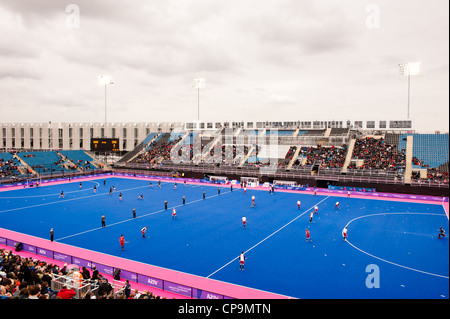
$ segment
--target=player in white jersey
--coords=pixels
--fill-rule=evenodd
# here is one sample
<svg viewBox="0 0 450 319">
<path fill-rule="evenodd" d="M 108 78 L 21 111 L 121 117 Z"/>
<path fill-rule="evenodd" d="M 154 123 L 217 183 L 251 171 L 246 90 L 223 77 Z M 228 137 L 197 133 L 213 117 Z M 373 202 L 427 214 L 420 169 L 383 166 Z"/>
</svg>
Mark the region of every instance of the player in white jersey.
<svg viewBox="0 0 450 319">
<path fill-rule="evenodd" d="M 172 215 L 172 219 L 177 219 L 177 213 L 175 208 L 173 208 Z"/>
<path fill-rule="evenodd" d="M 344 227 L 344 228 L 342 232 L 343 240 L 346 240 L 347 236 L 348 238 L 347 233 L 347 227 Z"/>
<path fill-rule="evenodd" d="M 146 226 L 142 228 L 141 231 L 143 238 L 145 238 L 146 232 L 148 228 L 147 226 Z"/>
<path fill-rule="evenodd" d="M 240 270 L 244 270 L 245 260 L 249 258 L 245 257 L 245 255 L 243 251 L 242 251 L 240 255 L 239 256 L 240 266 Z"/>
</svg>

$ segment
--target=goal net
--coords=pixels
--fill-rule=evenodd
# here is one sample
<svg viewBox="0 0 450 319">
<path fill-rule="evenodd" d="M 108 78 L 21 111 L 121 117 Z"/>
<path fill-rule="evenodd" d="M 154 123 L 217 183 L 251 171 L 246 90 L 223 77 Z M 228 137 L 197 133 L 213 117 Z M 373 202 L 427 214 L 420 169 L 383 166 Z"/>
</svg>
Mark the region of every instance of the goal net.
<svg viewBox="0 0 450 319">
<path fill-rule="evenodd" d="M 213 182 L 221 182 L 226 183 L 228 182 L 228 178 L 225 176 L 209 176 L 209 180 Z"/>
<path fill-rule="evenodd" d="M 250 187 L 254 187 L 259 186 L 259 179 L 256 177 L 241 177 L 240 179 L 240 183 Z"/>
<path fill-rule="evenodd" d="M 39 187 L 41 184 L 41 178 L 39 177 L 33 177 L 31 178 L 27 178 L 25 181 L 25 186 L 26 188 L 33 187 Z"/>
<path fill-rule="evenodd" d="M 281 186 L 295 186 L 298 184 L 294 181 L 288 181 L 278 180 L 274 180 L 273 183 L 274 185 Z"/>
</svg>

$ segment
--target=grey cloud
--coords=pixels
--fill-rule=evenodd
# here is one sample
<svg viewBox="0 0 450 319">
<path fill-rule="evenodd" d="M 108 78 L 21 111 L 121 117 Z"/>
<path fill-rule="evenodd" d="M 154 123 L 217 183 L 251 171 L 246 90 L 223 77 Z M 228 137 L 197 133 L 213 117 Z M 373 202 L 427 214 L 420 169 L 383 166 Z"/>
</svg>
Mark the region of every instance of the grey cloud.
<svg viewBox="0 0 450 319">
<path fill-rule="evenodd" d="M 403 97 L 405 84 L 397 75 L 397 64 L 414 58 L 423 62 L 425 72 L 414 82 L 415 106 L 439 114 L 439 108 L 448 108 L 448 90 L 430 90 L 424 87 L 437 87 L 448 80 L 448 33 L 440 26 L 448 26 L 448 0 L 436 0 L 432 5 L 421 0 L 377 1 L 381 14 L 381 29 L 369 31 L 364 24 L 366 15 L 365 6 L 371 1 L 327 0 L 128 0 L 2 0 L 0 4 L 0 76 L 3 101 L 29 107 L 24 114 L 33 118 L 33 111 L 43 104 L 53 106 L 62 113 L 55 112 L 63 121 L 84 120 L 102 108 L 103 96 L 96 84 L 96 75 L 106 72 L 114 77 L 116 84 L 110 89 L 111 109 L 129 103 L 135 110 L 126 115 L 132 122 L 137 115 L 141 119 L 150 114 L 152 118 L 182 120 L 187 108 L 195 110 L 197 96 L 190 86 L 193 77 L 206 77 L 207 85 L 202 94 L 203 103 L 207 106 L 203 114 L 217 120 L 226 115 L 230 121 L 237 113 L 242 120 L 275 118 L 285 111 L 292 118 L 316 117 L 318 108 L 326 115 L 340 114 L 344 117 L 356 116 L 356 106 L 369 104 L 388 117 Z M 72 3 L 80 8 L 80 29 L 71 29 L 66 26 L 66 6 Z M 425 106 L 418 104 L 428 94 L 433 96 L 433 104 Z M 170 104 L 171 116 L 163 112 Z M 25 87 L 28 91 L 27 97 L 20 93 Z M 268 106 L 274 106 L 274 113 L 268 113 Z"/>
</svg>

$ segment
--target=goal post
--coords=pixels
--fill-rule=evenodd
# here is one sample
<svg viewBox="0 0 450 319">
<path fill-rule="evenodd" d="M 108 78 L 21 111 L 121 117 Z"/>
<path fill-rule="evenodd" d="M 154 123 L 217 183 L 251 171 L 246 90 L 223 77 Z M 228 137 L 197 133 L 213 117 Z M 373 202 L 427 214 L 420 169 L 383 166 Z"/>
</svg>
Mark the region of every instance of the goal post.
<svg viewBox="0 0 450 319">
<path fill-rule="evenodd" d="M 228 182 L 228 178 L 225 176 L 209 176 L 209 180 L 212 182 L 217 183 L 226 183 Z"/>
<path fill-rule="evenodd" d="M 26 188 L 33 187 L 39 187 L 41 184 L 41 178 L 39 177 L 30 177 L 32 178 L 27 178 L 25 181 L 25 186 Z"/>
<path fill-rule="evenodd" d="M 240 184 L 245 184 L 247 186 L 251 187 L 255 187 L 259 186 L 259 179 L 256 177 L 241 177 L 240 180 Z"/>
<path fill-rule="evenodd" d="M 273 183 L 274 185 L 279 186 L 295 186 L 298 184 L 294 181 L 288 181 L 278 180 L 274 180 Z"/>
</svg>

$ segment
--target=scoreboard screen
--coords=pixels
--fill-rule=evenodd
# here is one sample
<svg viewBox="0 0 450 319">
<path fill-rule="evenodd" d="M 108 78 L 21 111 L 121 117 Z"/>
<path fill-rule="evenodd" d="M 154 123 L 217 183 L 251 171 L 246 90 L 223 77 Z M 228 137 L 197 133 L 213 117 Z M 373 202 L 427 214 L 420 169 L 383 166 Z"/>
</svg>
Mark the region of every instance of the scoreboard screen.
<svg viewBox="0 0 450 319">
<path fill-rule="evenodd" d="M 119 139 L 117 138 L 92 138 L 91 141 L 91 151 L 108 152 L 108 151 L 113 152 L 118 152 L 119 150 Z"/>
</svg>

